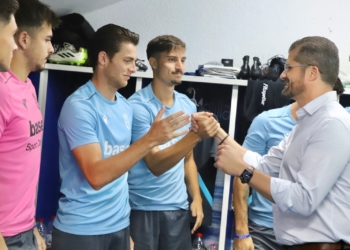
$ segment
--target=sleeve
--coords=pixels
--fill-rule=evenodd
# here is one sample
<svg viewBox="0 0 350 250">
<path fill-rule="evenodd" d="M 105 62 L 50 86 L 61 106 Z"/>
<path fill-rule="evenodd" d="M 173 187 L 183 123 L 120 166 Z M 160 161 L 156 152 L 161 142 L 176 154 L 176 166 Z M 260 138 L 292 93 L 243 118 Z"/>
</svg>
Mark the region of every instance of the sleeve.
<svg viewBox="0 0 350 250">
<path fill-rule="evenodd" d="M 290 137 L 289 135 L 288 137 L 281 141 L 278 146 L 271 147 L 267 154 L 263 156 L 261 156 L 257 153 L 248 150 L 243 157 L 243 161 L 248 164 L 265 173 L 273 177 L 278 177 L 279 175 L 281 162 L 283 157 L 286 145 L 287 144 Z"/>
<path fill-rule="evenodd" d="M 12 99 L 8 87 L 2 82 L 0 82 L 0 138 L 1 138 L 3 133 L 9 122 L 11 118 L 12 112 L 11 105 Z"/>
<path fill-rule="evenodd" d="M 61 112 L 58 123 L 58 127 L 62 130 L 66 137 L 70 148 L 72 150 L 77 147 L 92 143 L 99 143 L 99 142 L 96 130 L 96 124 L 97 124 L 95 111 L 88 104 L 83 101 L 78 101 L 72 102 L 67 100 L 62 109 Z"/>
<path fill-rule="evenodd" d="M 191 114 L 194 113 L 198 112 L 197 111 L 197 107 L 191 100 L 192 106 L 192 110 Z"/>
<path fill-rule="evenodd" d="M 268 135 L 267 128 L 269 120 L 269 118 L 267 112 L 263 112 L 254 119 L 249 129 L 246 137 L 242 146 L 247 149 L 257 153 L 263 156 L 266 152 L 266 144 Z"/>
<path fill-rule="evenodd" d="M 146 134 L 150 129 L 152 125 L 153 121 L 153 119 L 149 110 L 143 103 L 134 101 L 130 103 L 133 109 L 132 133 L 132 143 L 138 140 Z"/>
<path fill-rule="evenodd" d="M 276 178 L 272 178 L 270 184 L 272 196 L 276 204 L 281 211 L 288 213 L 292 213 L 307 216 L 311 215 L 330 192 L 335 183 L 339 181 L 342 174 L 349 161 L 350 133 L 341 121 L 331 118 L 323 121 L 314 131 L 306 147 L 304 155 L 300 163 L 300 169 L 296 177 L 296 182 Z"/>
<path fill-rule="evenodd" d="M 277 155 L 272 158 L 269 154 L 265 155 L 267 148 L 267 142 L 269 137 L 268 133 L 269 129 L 269 118 L 267 112 L 263 112 L 254 119 L 248 131 L 248 133 L 243 144 L 244 149 L 245 148 L 249 150 L 246 153 L 243 158 L 244 162 L 258 169 L 271 176 L 279 176 L 280 161 L 274 158 L 278 157 L 281 161 L 283 154 L 283 152 L 279 150 L 273 149 L 271 153 L 276 153 Z"/>
<path fill-rule="evenodd" d="M 350 107 L 345 107 L 345 109 L 349 114 L 350 112 Z"/>
</svg>

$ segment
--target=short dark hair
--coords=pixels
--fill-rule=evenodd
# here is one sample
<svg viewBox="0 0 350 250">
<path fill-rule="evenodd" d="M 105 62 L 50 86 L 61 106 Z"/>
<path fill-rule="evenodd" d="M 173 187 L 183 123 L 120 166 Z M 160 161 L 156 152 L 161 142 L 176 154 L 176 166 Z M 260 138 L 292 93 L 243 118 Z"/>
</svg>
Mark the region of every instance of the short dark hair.
<svg viewBox="0 0 350 250">
<path fill-rule="evenodd" d="M 19 4 L 17 0 L 1 0 L 0 9 L 0 21 L 4 23 L 4 24 L 8 24 L 10 22 L 11 18 L 11 16 L 15 14 L 19 7 Z"/>
<path fill-rule="evenodd" d="M 337 95 L 340 95 L 344 93 L 345 91 L 344 87 L 339 77 L 338 77 L 334 85 L 333 90 L 337 92 Z"/>
<path fill-rule="evenodd" d="M 317 66 L 321 74 L 321 78 L 324 82 L 329 84 L 333 86 L 337 79 L 339 71 L 339 55 L 338 50 L 336 46 L 333 42 L 328 39 L 323 37 L 314 36 L 312 37 L 306 37 L 296 41 L 290 47 L 289 52 L 295 49 L 298 50 L 297 54 L 294 59 L 296 61 L 303 64 L 309 64 L 307 65 Z"/>
<path fill-rule="evenodd" d="M 52 29 L 57 28 L 60 23 L 60 19 L 56 15 L 50 8 L 49 6 L 37 0 L 18 0 L 19 4 L 19 8 L 15 15 L 16 22 L 18 27 L 18 33 L 24 31 L 31 32 L 41 27 L 45 24 L 51 25 Z"/>
<path fill-rule="evenodd" d="M 117 25 L 113 24 L 107 24 L 98 29 L 95 33 L 91 39 L 89 43 L 88 52 L 90 64 L 95 71 L 98 61 L 98 54 L 102 51 L 106 52 L 107 55 L 110 59 L 114 57 L 115 54 L 119 52 L 121 47 L 122 43 L 131 43 L 137 46 L 139 41 L 139 35 L 127 29 Z"/>
<path fill-rule="evenodd" d="M 171 35 L 163 35 L 157 37 L 153 39 L 148 43 L 146 51 L 148 60 L 151 57 L 155 57 L 161 53 L 164 52 L 169 52 L 174 49 L 180 48 L 182 49 L 186 49 L 186 45 L 183 41 L 176 37 Z"/>
</svg>

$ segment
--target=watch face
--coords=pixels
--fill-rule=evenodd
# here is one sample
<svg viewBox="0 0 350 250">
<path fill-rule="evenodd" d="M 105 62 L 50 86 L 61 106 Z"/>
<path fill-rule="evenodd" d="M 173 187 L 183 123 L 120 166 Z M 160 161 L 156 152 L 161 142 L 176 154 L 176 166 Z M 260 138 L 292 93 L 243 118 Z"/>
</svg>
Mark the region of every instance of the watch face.
<svg viewBox="0 0 350 250">
<path fill-rule="evenodd" d="M 247 169 L 245 169 L 241 175 L 240 178 L 242 183 L 248 183 L 250 180 L 253 174 L 252 172 Z"/>
</svg>

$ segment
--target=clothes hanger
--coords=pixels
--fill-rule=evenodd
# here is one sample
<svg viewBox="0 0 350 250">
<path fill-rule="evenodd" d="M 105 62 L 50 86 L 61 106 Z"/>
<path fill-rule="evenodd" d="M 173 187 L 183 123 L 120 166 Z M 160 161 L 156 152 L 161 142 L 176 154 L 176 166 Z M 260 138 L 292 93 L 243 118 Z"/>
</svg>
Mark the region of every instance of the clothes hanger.
<svg viewBox="0 0 350 250">
<path fill-rule="evenodd" d="M 193 87 L 189 87 L 186 91 L 188 94 L 192 94 L 193 92 L 193 94 L 192 98 L 189 99 L 193 102 L 194 102 L 197 107 L 198 107 L 198 104 L 195 98 L 196 92 L 194 88 Z"/>
</svg>

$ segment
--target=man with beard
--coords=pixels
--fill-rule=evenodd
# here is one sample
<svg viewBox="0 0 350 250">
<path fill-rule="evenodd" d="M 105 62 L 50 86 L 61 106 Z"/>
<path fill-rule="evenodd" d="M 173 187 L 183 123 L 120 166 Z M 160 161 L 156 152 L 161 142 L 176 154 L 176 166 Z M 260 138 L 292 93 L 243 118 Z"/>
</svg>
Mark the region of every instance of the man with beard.
<svg viewBox="0 0 350 250">
<path fill-rule="evenodd" d="M 249 205 L 249 218 L 248 215 L 248 204 L 249 186 L 246 184 L 242 184 L 238 178 L 234 178 L 233 193 L 233 201 L 235 217 L 234 219 L 235 225 L 235 234 L 237 235 L 234 241 L 234 249 L 245 250 L 278 250 L 283 248 L 277 243 L 275 235 L 273 231 L 273 224 L 272 203 L 254 190 L 252 190 L 251 201 Z M 247 149 L 265 156 L 272 146 L 277 146 L 291 131 L 296 124 L 298 118 L 295 112 L 299 109 L 298 102 L 294 103 L 284 107 L 266 111 L 258 115 L 253 121 L 249 129 L 242 146 Z M 338 77 L 333 89 L 337 94 L 338 98 L 345 90 L 339 78 Z M 239 236 L 248 234 L 252 237 L 244 238 L 239 238 Z"/>
<path fill-rule="evenodd" d="M 118 91 L 127 85 L 131 75 L 136 71 L 135 61 L 137 57 L 136 47 L 139 40 L 139 36 L 127 29 L 113 24 L 108 24 L 98 29 L 91 39 L 88 51 L 93 70 L 92 79 L 78 89 L 67 98 L 62 108 L 58 122 L 58 132 L 60 148 L 59 160 L 60 164 L 60 174 L 62 181 L 60 192 L 63 194 L 59 201 L 59 208 L 54 222 L 52 250 L 74 250 L 78 249 L 91 250 L 126 250 L 130 248 L 129 231 L 129 219 L 130 211 L 127 178 L 129 169 L 154 147 L 182 135 L 186 131 L 176 131 L 189 123 L 189 116 L 180 111 L 161 120 L 165 108 L 159 108 L 148 132 L 141 138 L 130 145 L 133 121 L 132 108 L 128 102 Z"/>
<path fill-rule="evenodd" d="M 0 184 L 0 231 L 4 238 L 8 249 L 47 249 L 45 244 L 36 227 L 33 231 L 35 223 L 35 208 L 36 190 L 39 174 L 43 124 L 42 115 L 38 105 L 36 92 L 32 83 L 28 77 L 29 73 L 43 70 L 48 56 L 54 51 L 51 44 L 52 30 L 59 24 L 59 20 L 49 7 L 36 0 L 18 0 L 19 8 L 15 15 L 18 29 L 14 37 L 18 48 L 14 53 L 9 71 L 0 74 Z"/>
<path fill-rule="evenodd" d="M 323 37 L 306 37 L 293 43 L 289 50 L 289 54 L 284 71 L 280 76 L 286 83 L 283 94 L 294 99 L 300 108 L 296 113 L 298 119 L 297 124 L 288 136 L 277 146 L 271 148 L 267 155 L 261 156 L 240 146 L 223 131 L 219 131 L 216 138 L 224 144 L 218 147 L 215 165 L 226 173 L 240 178 L 242 183 L 246 183 L 273 203 L 274 232 L 277 240 L 286 249 L 350 249 L 350 230 L 348 226 L 350 222 L 350 195 L 348 191 L 350 187 L 350 116 L 346 111 L 337 101 L 336 93 L 331 91 L 337 78 L 339 70 L 339 61 L 338 50 L 334 43 Z M 241 238 L 249 238 L 250 234 L 237 236 Z M 200 127 L 200 119 L 197 118 Z"/>
<path fill-rule="evenodd" d="M 130 223 L 131 235 L 135 243 L 135 250 L 191 249 L 191 237 L 187 198 L 186 185 L 193 200 L 190 206 L 192 216 L 196 217 L 196 222 L 192 230 L 192 234 L 200 226 L 203 219 L 202 201 L 198 181 L 198 175 L 193 156 L 193 148 L 200 139 L 215 135 L 219 129 L 219 125 L 211 114 L 205 113 L 205 116 L 197 134 L 190 132 L 181 138 L 175 139 L 152 149 L 149 153 L 130 170 L 128 178 L 131 210 Z M 129 98 L 134 111 L 132 135 L 132 141 L 136 141 L 148 132 L 157 112 L 161 107 L 165 106 L 165 115 L 170 115 L 181 110 L 188 114 L 196 113 L 196 106 L 188 97 L 174 90 L 175 86 L 180 84 L 185 69 L 186 51 L 185 43 L 178 38 L 170 35 L 164 35 L 155 38 L 148 43 L 147 50 L 147 56 L 153 72 L 153 81 L 146 87 L 139 91 Z"/>
</svg>

